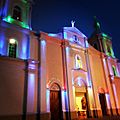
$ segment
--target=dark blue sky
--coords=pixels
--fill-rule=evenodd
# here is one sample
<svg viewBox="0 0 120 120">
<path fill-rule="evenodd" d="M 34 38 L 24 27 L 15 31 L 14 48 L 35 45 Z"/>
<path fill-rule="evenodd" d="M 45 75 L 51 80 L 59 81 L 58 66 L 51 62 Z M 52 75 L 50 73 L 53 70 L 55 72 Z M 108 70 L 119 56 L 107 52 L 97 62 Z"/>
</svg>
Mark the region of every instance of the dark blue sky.
<svg viewBox="0 0 120 120">
<path fill-rule="evenodd" d="M 33 0 L 35 1 L 33 6 L 32 15 L 32 26 L 33 30 L 39 31 L 43 31 L 49 33 L 58 33 L 62 28 L 63 27 L 71 26 L 71 20 L 72 20 L 76 21 L 75 26 L 88 37 L 90 36 L 93 31 L 93 16 L 96 16 L 100 23 L 102 31 L 112 37 L 113 47 L 115 54 L 116 57 L 120 59 L 120 42 L 119 38 L 120 32 L 119 27 L 120 29 L 120 1 L 118 0 Z"/>
</svg>

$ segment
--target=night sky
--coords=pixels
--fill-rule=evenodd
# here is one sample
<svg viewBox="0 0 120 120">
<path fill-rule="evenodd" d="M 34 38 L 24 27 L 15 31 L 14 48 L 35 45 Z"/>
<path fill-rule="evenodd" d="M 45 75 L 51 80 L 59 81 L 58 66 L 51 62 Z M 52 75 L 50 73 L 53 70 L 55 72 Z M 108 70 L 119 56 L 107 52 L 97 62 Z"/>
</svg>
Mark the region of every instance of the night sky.
<svg viewBox="0 0 120 120">
<path fill-rule="evenodd" d="M 107 34 L 111 37 L 112 37 L 113 48 L 115 53 L 115 56 L 120 59 L 120 29 L 120 1 L 118 0 L 34 0 L 34 2 L 32 12 L 32 26 L 33 30 L 38 31 L 43 31 L 49 33 L 57 33 L 61 31 L 62 27 L 70 27 L 71 25 L 71 21 L 74 20 L 75 22 L 75 27 L 76 27 L 88 37 L 90 36 L 93 31 L 93 16 L 96 16 L 98 20 L 100 23 L 102 32 L 106 33 Z"/>
</svg>

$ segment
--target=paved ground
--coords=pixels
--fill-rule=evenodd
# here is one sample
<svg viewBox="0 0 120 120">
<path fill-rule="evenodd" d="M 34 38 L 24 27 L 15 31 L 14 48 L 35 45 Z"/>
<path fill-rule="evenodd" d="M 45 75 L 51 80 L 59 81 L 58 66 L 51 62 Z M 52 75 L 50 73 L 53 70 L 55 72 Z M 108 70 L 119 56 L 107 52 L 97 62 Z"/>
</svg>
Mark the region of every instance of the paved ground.
<svg viewBox="0 0 120 120">
<path fill-rule="evenodd" d="M 98 118 L 92 118 L 82 119 L 80 118 L 76 120 L 120 120 L 120 116 L 104 116 L 106 117 Z"/>
</svg>

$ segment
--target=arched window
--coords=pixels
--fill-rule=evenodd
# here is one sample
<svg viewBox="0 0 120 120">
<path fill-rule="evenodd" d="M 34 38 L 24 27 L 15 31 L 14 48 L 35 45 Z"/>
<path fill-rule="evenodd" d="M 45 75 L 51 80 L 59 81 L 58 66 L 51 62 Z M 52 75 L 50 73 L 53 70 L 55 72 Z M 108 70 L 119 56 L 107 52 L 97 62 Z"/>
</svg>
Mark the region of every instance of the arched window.
<svg viewBox="0 0 120 120">
<path fill-rule="evenodd" d="M 111 56 L 111 49 L 109 45 L 107 43 L 107 51 Z"/>
<path fill-rule="evenodd" d="M 94 43 L 93 46 L 96 50 L 98 50 L 98 46 L 97 43 Z"/>
<path fill-rule="evenodd" d="M 17 43 L 15 39 L 10 39 L 9 42 L 8 53 L 10 58 L 11 57 L 16 58 L 17 48 Z"/>
<path fill-rule="evenodd" d="M 17 20 L 21 21 L 21 17 L 22 13 L 20 12 L 22 12 L 20 7 L 19 6 L 15 6 L 13 10 L 13 18 Z"/>
<path fill-rule="evenodd" d="M 117 76 L 117 71 L 115 66 L 113 64 L 112 67 L 114 76 Z"/>
<path fill-rule="evenodd" d="M 82 61 L 80 56 L 78 55 L 76 55 L 75 58 L 75 68 L 78 69 L 82 68 Z"/>
</svg>

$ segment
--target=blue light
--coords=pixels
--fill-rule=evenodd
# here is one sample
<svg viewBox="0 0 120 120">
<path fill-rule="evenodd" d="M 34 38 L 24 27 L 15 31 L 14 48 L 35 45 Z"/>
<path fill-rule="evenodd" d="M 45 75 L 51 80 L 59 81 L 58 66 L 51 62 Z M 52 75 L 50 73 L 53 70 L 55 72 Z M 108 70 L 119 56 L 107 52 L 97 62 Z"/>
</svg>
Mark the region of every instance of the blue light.
<svg viewBox="0 0 120 120">
<path fill-rule="evenodd" d="M 0 8 L 0 16 L 2 16 L 2 8 Z"/>
<path fill-rule="evenodd" d="M 46 91 L 46 98 L 47 102 L 46 100 L 47 104 L 47 112 L 51 111 L 50 110 L 50 92 L 48 88 Z"/>
<path fill-rule="evenodd" d="M 43 53 L 42 58 L 45 59 L 46 55 L 45 57 L 46 51 L 46 42 L 47 41 L 43 40 L 41 42 L 41 50 Z"/>
<path fill-rule="evenodd" d="M 29 68 L 31 69 L 35 69 L 36 68 L 35 64 L 29 64 Z"/>
<path fill-rule="evenodd" d="M 34 110 L 34 106 L 35 94 L 35 74 L 33 73 L 29 73 L 28 78 L 28 94 L 27 99 L 28 97 L 28 109 L 29 111 L 27 112 L 32 112 Z"/>
<path fill-rule="evenodd" d="M 28 47 L 28 43 L 26 38 L 22 40 L 22 44 L 21 48 L 22 50 L 20 52 L 20 58 L 23 59 L 27 59 L 28 54 L 27 56 Z M 19 43 L 18 44 L 19 46 Z"/>
<path fill-rule="evenodd" d="M 74 42 L 74 39 L 71 37 L 69 40 L 72 42 Z"/>
<path fill-rule="evenodd" d="M 81 84 L 84 84 L 79 76 L 78 81 L 78 85 L 81 86 L 83 85 Z"/>
<path fill-rule="evenodd" d="M 66 47 L 66 55 L 69 55 L 69 47 Z"/>
<path fill-rule="evenodd" d="M 31 63 L 35 64 L 35 61 L 33 59 Z"/>
<path fill-rule="evenodd" d="M 62 90 L 62 101 L 63 101 L 65 106 L 64 107 L 66 108 L 64 108 L 67 112 L 69 110 L 68 105 L 68 101 L 67 92 L 64 90 Z"/>
<path fill-rule="evenodd" d="M 35 75 L 32 73 L 30 73 L 29 76 L 29 81 L 31 82 L 29 82 L 31 86 L 33 86 L 35 78 Z"/>
<path fill-rule="evenodd" d="M 41 42 L 42 46 L 45 46 L 46 44 L 45 40 L 42 40 Z"/>
<path fill-rule="evenodd" d="M 5 45 L 5 38 L 4 34 L 1 34 L 0 32 L 0 54 L 5 55 L 6 52 L 4 51 L 6 50 Z"/>
<path fill-rule="evenodd" d="M 0 40 L 0 52 L 1 54 L 3 49 L 4 43 L 4 42 L 2 38 L 0 38 L 1 42 Z"/>
<path fill-rule="evenodd" d="M 64 91 L 65 104 L 65 108 L 67 112 L 69 110 L 68 105 L 68 96 L 67 91 Z"/>
<path fill-rule="evenodd" d="M 54 37 L 58 37 L 57 36 L 56 34 L 49 33 L 48 36 Z"/>
<path fill-rule="evenodd" d="M 85 40 L 85 47 L 88 48 L 89 46 L 88 42 L 89 41 Z"/>
<path fill-rule="evenodd" d="M 0 16 L 5 17 L 7 15 L 8 7 L 8 1 L 10 0 L 3 0 L 3 2 L 2 6 L 0 10 Z"/>
<path fill-rule="evenodd" d="M 27 58 L 26 51 L 27 50 L 25 45 L 24 47 L 23 45 L 22 50 L 22 58 L 25 59 Z"/>
<path fill-rule="evenodd" d="M 67 32 L 62 33 L 65 35 L 63 35 L 65 40 L 66 38 L 67 40 Z"/>
<path fill-rule="evenodd" d="M 109 94 L 105 94 L 107 103 L 107 107 L 110 108 L 111 107 L 110 100 L 110 95 Z"/>
</svg>

